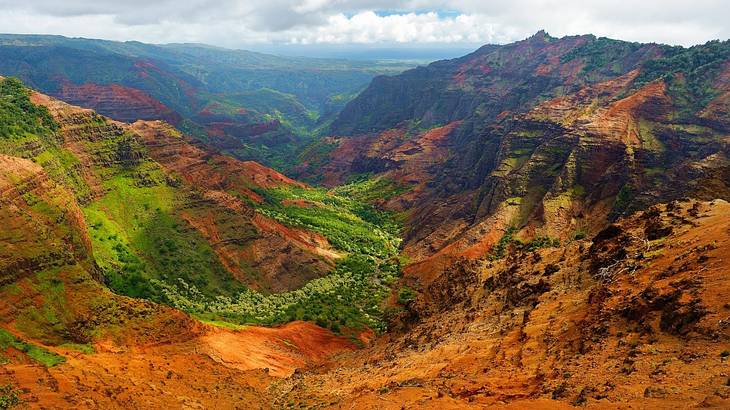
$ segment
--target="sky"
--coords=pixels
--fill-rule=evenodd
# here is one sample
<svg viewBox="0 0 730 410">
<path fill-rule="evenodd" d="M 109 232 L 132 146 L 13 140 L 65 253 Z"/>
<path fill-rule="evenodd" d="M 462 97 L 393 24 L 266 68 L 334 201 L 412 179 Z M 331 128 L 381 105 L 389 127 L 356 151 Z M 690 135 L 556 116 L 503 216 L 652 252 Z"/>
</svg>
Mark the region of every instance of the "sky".
<svg viewBox="0 0 730 410">
<path fill-rule="evenodd" d="M 233 48 L 296 48 L 299 44 L 306 48 L 447 48 L 458 49 L 488 43 L 507 43 L 525 38 L 541 29 L 556 37 L 588 33 L 624 40 L 689 46 L 715 39 L 730 39 L 730 0 L 561 0 L 519 0 L 501 1 L 477 0 L 124 0 L 0 0 L 0 33 L 49 34 L 125 41 L 134 40 L 151 43 L 194 42 Z"/>
</svg>

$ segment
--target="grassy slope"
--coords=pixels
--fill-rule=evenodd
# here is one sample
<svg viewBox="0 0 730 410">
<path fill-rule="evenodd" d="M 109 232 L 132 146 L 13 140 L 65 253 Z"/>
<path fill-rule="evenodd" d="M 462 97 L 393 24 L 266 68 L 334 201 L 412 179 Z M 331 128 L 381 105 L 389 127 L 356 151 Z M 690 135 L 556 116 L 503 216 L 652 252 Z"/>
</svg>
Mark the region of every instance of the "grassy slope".
<svg viewBox="0 0 730 410">
<path fill-rule="evenodd" d="M 237 324 L 248 323 L 276 324 L 298 319 L 310 320 L 333 329 L 370 327 L 383 328 L 382 303 L 399 272 L 397 256 L 399 226 L 387 216 L 360 201 L 320 189 L 280 188 L 258 191 L 267 201 L 256 206 L 259 212 L 290 226 L 301 227 L 324 235 L 334 247 L 346 255 L 329 276 L 312 281 L 299 290 L 277 295 L 266 295 L 244 288 L 223 268 L 210 246 L 178 213 L 196 200 L 194 191 L 170 183 L 159 165 L 145 156 L 144 150 L 129 133 L 105 130 L 107 125 L 101 117 L 90 116 L 81 124 L 75 124 L 84 152 L 91 153 L 93 165 L 84 171 L 95 174 L 101 185 L 92 190 L 81 177 L 79 159 L 61 146 L 56 133 L 57 126 L 21 133 L 12 139 L 2 139 L 3 152 L 13 155 L 25 155 L 42 165 L 59 184 L 70 187 L 83 207 L 96 262 L 109 286 L 117 293 L 163 302 L 187 311 L 207 320 L 221 320 Z M 54 316 L 64 309 L 60 303 L 52 312 L 32 311 L 24 331 L 33 333 L 33 326 L 46 317 L 46 323 L 62 323 Z M 40 272 L 38 285 L 53 301 L 53 293 L 63 292 L 62 284 L 55 283 L 53 278 L 59 271 Z M 283 200 L 304 200 L 312 206 L 284 205 Z M 35 147 L 30 154 L 23 151 L 29 140 Z"/>
</svg>

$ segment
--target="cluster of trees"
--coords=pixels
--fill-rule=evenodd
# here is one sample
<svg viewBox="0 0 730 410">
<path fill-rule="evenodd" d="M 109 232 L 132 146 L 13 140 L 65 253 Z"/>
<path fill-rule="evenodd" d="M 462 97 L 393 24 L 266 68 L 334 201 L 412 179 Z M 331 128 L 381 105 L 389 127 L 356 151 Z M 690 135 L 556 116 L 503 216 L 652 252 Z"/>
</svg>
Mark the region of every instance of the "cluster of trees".
<svg viewBox="0 0 730 410">
<path fill-rule="evenodd" d="M 53 131 L 57 130 L 58 126 L 51 116 L 46 107 L 36 105 L 31 102 L 29 96 L 29 92 L 23 85 L 21 81 L 15 78 L 5 78 L 0 81 L 0 139 L 16 137 L 22 137 L 29 134 L 38 135 L 46 134 Z"/>
<path fill-rule="evenodd" d="M 179 279 L 177 285 L 155 280 L 151 281 L 152 285 L 159 290 L 165 303 L 207 319 L 221 320 L 241 324 L 253 323 L 269 325 L 298 320 L 312 321 L 337 332 L 345 328 L 361 328 L 365 326 L 378 330 L 384 330 L 386 325 L 383 319 L 382 300 L 390 293 L 390 286 L 398 275 L 397 263 L 378 261 L 361 256 L 348 259 L 339 264 L 335 271 L 327 276 L 311 281 L 299 289 L 283 293 L 266 295 L 252 290 L 246 289 L 232 296 L 220 296 L 212 297 L 204 295 L 196 286 Z"/>
<path fill-rule="evenodd" d="M 265 199 L 264 204 L 257 204 L 258 211 L 287 225 L 299 227 L 323 234 L 336 249 L 346 254 L 328 276 L 308 282 L 303 288 L 284 293 L 267 295 L 246 288 L 229 295 L 207 296 L 198 286 L 181 278 L 175 283 L 151 280 L 163 302 L 210 320 L 221 320 L 240 324 L 253 323 L 270 325 L 295 320 L 311 321 L 337 332 L 343 329 L 368 327 L 383 330 L 385 326 L 382 303 L 390 293 L 390 287 L 396 280 L 400 272 L 400 265 L 397 257 L 400 240 L 397 235 L 400 227 L 390 216 L 358 200 L 341 196 L 327 190 L 293 187 L 257 190 Z M 309 206 L 293 205 L 305 200 Z"/>
</svg>

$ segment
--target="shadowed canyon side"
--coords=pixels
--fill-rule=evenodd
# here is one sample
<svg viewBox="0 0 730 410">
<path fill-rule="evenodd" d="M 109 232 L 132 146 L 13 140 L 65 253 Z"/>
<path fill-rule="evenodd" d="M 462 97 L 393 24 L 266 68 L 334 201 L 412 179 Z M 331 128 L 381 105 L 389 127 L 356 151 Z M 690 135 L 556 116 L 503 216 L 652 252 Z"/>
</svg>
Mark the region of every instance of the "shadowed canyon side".
<svg viewBox="0 0 730 410">
<path fill-rule="evenodd" d="M 591 237 L 617 216 L 682 197 L 730 199 L 727 116 L 720 107 L 726 99 L 730 66 L 729 42 L 713 42 L 687 49 L 653 44 L 638 44 L 588 36 L 554 38 L 541 31 L 526 40 L 502 46 L 486 46 L 463 58 L 438 62 L 391 77 L 379 77 L 343 110 L 330 127 L 336 136 L 320 143 L 330 147 L 327 158 L 310 157 L 317 167 L 302 167 L 299 172 L 333 186 L 358 175 L 369 175 L 401 188 L 383 204 L 389 209 L 406 212 L 405 252 L 415 264 L 405 270 L 426 281 L 460 257 L 484 257 L 511 226 L 517 236 L 527 240 L 543 236 L 567 241 L 577 235 Z M 440 135 L 435 152 L 421 141 L 432 132 Z"/>
<path fill-rule="evenodd" d="M 99 101 L 120 98 L 131 121 L 126 124 L 31 90 L 14 78 L 0 79 L 0 259 L 0 402 L 36 408 L 197 408 L 459 409 L 463 408 L 730 408 L 730 123 L 730 42 L 715 41 L 689 48 L 623 42 L 589 35 L 555 38 L 542 31 L 525 40 L 505 45 L 487 45 L 464 57 L 434 63 L 395 75 L 377 77 L 323 126 L 324 134 L 286 153 L 288 173 L 237 158 L 229 148 L 189 133 L 185 117 L 160 117 L 175 113 L 114 81 L 98 89 Z M 223 140 L 239 131 L 264 136 L 270 125 L 232 124 L 215 113 L 217 107 L 194 120 Z M 182 48 L 175 52 L 215 62 L 219 52 Z M 93 87 L 77 85 L 93 101 Z M 183 70 L 168 57 L 169 70 Z"/>
</svg>

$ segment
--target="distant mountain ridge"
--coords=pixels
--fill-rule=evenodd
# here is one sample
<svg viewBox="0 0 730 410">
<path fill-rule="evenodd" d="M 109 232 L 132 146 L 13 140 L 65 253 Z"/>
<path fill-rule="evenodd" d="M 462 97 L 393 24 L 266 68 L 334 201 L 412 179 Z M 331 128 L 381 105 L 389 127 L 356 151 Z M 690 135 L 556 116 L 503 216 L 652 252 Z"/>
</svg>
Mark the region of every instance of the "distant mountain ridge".
<svg viewBox="0 0 730 410">
<path fill-rule="evenodd" d="M 57 36 L 2 34 L 0 38 L 0 75 L 16 76 L 32 87 L 73 104 L 94 109 L 119 121 L 162 120 L 170 122 L 204 141 L 227 150 L 241 159 L 254 159 L 285 169 L 295 150 L 351 98 L 377 74 L 398 72 L 410 66 L 399 63 L 354 62 L 343 60 L 282 57 L 241 50 L 231 50 L 196 44 L 151 45 L 138 42 L 119 42 Z"/>
</svg>

